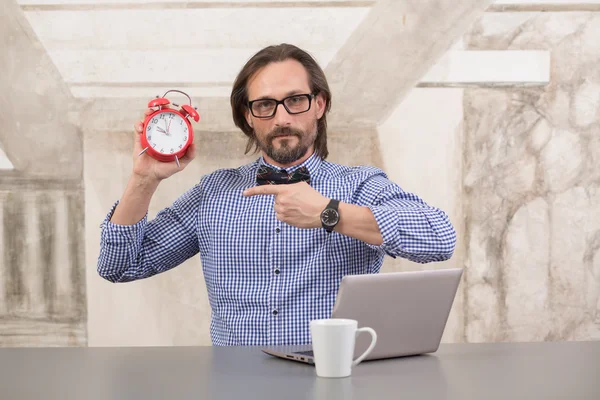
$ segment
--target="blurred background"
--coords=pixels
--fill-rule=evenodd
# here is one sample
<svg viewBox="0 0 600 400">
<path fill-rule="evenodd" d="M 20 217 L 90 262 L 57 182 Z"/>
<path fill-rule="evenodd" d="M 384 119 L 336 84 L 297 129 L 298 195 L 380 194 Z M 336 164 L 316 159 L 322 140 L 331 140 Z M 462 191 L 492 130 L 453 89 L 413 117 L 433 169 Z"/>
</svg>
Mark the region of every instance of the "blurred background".
<svg viewBox="0 0 600 400">
<path fill-rule="evenodd" d="M 123 191 L 131 170 L 133 127 L 150 99 L 172 88 L 187 91 L 202 117 L 195 127 L 198 156 L 185 171 L 162 183 L 152 202 L 150 218 L 212 170 L 250 163 L 257 155 L 244 155 L 245 137 L 232 123 L 229 95 L 233 80 L 247 59 L 266 45 L 288 42 L 311 53 L 326 72 L 334 96 L 329 122 L 330 160 L 348 165 L 373 165 L 384 169 L 395 182 L 448 213 L 458 232 L 457 250 L 451 261 L 421 265 L 399 259 L 386 259 L 382 272 L 457 267 L 466 268 L 442 341 L 446 342 L 550 341 L 600 339 L 600 46 L 600 0 L 438 0 L 308 1 L 0 0 L 0 302 L 0 346 L 96 346 L 209 345 L 210 312 L 199 257 L 154 278 L 123 284 L 110 284 L 96 273 L 101 221 Z M 174 95 L 170 99 L 180 104 L 185 100 Z"/>
</svg>

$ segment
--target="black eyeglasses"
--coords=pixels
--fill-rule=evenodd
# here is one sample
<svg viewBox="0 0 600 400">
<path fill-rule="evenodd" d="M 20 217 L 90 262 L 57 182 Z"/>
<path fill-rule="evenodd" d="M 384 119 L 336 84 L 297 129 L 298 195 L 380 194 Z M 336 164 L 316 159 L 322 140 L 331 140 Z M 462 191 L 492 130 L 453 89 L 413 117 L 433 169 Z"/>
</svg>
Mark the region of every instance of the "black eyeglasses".
<svg viewBox="0 0 600 400">
<path fill-rule="evenodd" d="M 281 100 L 266 98 L 249 101 L 248 106 L 253 116 L 257 118 L 269 118 L 275 115 L 279 104 L 283 104 L 286 110 L 290 114 L 300 114 L 306 112 L 310 109 L 312 100 L 315 95 L 313 94 L 298 94 L 289 96 Z"/>
</svg>

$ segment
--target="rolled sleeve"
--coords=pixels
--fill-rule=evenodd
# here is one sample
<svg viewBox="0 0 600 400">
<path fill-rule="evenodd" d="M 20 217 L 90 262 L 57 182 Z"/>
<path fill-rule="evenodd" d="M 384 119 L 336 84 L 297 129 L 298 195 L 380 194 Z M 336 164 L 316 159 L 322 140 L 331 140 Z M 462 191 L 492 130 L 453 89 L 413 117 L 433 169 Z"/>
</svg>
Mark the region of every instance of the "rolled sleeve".
<svg viewBox="0 0 600 400">
<path fill-rule="evenodd" d="M 368 245 L 375 249 L 381 251 L 392 257 L 403 257 L 415 262 L 423 263 L 448 260 L 454 252 L 456 240 L 456 234 L 446 215 L 438 209 L 391 209 L 387 206 L 369 206 L 380 229 L 383 241 L 380 246 Z"/>
<path fill-rule="evenodd" d="M 113 206 L 101 225 L 102 229 L 101 240 L 101 244 L 109 246 L 130 246 L 134 244 L 141 244 L 144 236 L 144 230 L 147 222 L 148 214 L 146 214 L 140 221 L 133 225 L 121 225 L 111 222 L 111 218 L 118 204 L 118 200 Z"/>
<path fill-rule="evenodd" d="M 112 282 L 116 282 L 121 281 L 126 271 L 131 267 L 132 260 L 136 260 L 143 242 L 148 215 L 147 214 L 139 221 L 135 224 L 131 225 L 121 225 L 111 222 L 112 216 L 119 202 L 117 201 L 109 211 L 101 225 L 101 230 L 100 251 L 97 269 L 100 276 Z M 138 279 L 149 275 L 149 271 L 138 271 L 138 276 L 134 277 Z"/>
<path fill-rule="evenodd" d="M 383 241 L 379 246 L 367 244 L 373 249 L 395 258 L 400 257 L 416 262 L 423 263 L 448 260 L 453 254 L 456 243 L 456 232 L 447 215 L 441 210 L 427 204 L 415 194 L 404 191 L 399 186 L 388 179 L 383 172 L 379 172 L 365 181 L 357 195 L 357 203 L 366 206 L 371 210 L 382 235 Z"/>
</svg>

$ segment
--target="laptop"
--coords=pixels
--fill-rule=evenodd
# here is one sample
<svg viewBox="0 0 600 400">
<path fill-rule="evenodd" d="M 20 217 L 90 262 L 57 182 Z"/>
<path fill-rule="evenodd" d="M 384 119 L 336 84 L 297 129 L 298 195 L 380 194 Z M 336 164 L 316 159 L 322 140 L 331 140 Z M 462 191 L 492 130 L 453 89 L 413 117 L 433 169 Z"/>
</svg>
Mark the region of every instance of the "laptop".
<svg viewBox="0 0 600 400">
<path fill-rule="evenodd" d="M 364 360 L 372 360 L 416 355 L 437 352 L 460 282 L 463 269 L 440 269 L 419 271 L 399 272 L 343 276 L 332 312 L 331 318 L 344 318 L 358 320 L 358 327 L 371 327 L 377 332 L 377 341 L 373 350 Z M 314 359 L 310 344 L 300 346 L 271 346 L 260 349 L 266 353 L 273 356 L 314 365 Z M 370 335 L 361 333 L 356 340 L 354 357 L 356 358 L 368 348 L 371 339 Z"/>
</svg>

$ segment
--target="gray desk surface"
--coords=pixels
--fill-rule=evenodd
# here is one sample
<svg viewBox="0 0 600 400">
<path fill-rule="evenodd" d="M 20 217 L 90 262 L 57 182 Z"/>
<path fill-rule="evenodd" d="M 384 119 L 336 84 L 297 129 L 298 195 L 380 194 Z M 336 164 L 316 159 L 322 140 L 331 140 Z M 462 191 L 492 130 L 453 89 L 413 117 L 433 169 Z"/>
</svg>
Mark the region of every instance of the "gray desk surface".
<svg viewBox="0 0 600 400">
<path fill-rule="evenodd" d="M 435 354 L 386 360 L 363 362 L 354 369 L 352 377 L 339 379 L 317 378 L 313 366 L 271 357 L 254 348 L 183 347 L 83 348 L 0 348 L 0 398 L 8 400 L 33 399 L 268 399 L 526 399 L 600 399 L 600 342 L 547 342 L 515 344 L 443 344 Z"/>
</svg>

